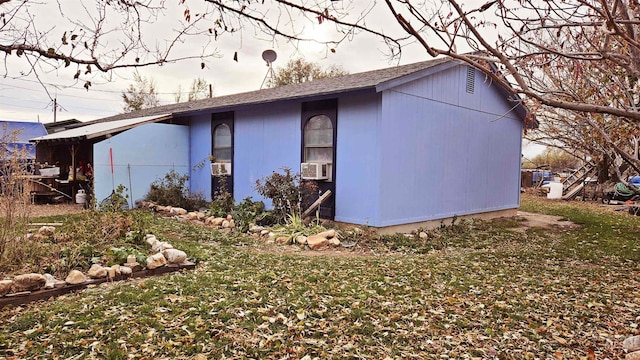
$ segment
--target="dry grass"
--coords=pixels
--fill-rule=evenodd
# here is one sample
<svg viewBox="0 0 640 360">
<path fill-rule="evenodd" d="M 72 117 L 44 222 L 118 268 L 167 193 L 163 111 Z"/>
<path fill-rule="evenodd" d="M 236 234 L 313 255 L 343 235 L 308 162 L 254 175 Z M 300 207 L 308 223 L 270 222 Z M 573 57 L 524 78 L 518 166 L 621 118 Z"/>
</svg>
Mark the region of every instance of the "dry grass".
<svg viewBox="0 0 640 360">
<path fill-rule="evenodd" d="M 29 206 L 29 210 L 31 218 L 38 218 L 43 217 L 81 213 L 85 211 L 82 204 L 68 203 L 64 203 L 62 204 L 32 204 Z"/>
</svg>

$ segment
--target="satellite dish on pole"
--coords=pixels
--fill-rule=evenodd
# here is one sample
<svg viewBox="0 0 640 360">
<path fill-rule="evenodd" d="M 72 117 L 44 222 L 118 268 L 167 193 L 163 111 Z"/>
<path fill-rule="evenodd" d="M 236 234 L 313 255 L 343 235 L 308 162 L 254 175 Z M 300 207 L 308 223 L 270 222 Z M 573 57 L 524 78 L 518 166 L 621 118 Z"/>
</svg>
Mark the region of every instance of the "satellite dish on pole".
<svg viewBox="0 0 640 360">
<path fill-rule="evenodd" d="M 262 55 L 263 61 L 264 59 L 267 64 L 268 68 L 267 74 L 266 74 L 260 87 L 261 90 L 267 79 L 268 78 L 270 78 L 272 82 L 275 76 L 272 66 L 272 63 L 277 59 L 277 55 L 275 51 L 270 49 L 263 51 Z"/>
<path fill-rule="evenodd" d="M 263 60 L 264 60 L 267 62 L 268 66 L 271 66 L 271 62 L 272 63 L 277 59 L 277 55 L 275 51 L 270 49 L 268 50 L 263 51 L 262 56 Z"/>
</svg>

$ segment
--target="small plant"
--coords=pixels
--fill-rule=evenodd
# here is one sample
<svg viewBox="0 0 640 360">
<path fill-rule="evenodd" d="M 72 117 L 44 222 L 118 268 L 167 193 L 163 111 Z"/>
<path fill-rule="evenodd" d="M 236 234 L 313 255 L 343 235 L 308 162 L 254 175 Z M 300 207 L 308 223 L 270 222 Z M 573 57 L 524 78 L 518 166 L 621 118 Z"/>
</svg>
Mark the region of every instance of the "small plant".
<svg viewBox="0 0 640 360">
<path fill-rule="evenodd" d="M 275 237 L 286 237 L 286 243 L 293 243 L 298 236 L 308 236 L 315 235 L 328 229 L 320 225 L 312 223 L 307 225 L 298 215 L 294 214 L 289 214 L 286 221 L 284 225 L 274 230 Z"/>
<path fill-rule="evenodd" d="M 107 265 L 122 264 L 127 262 L 129 255 L 133 255 L 136 257 L 136 261 L 141 264 L 144 264 L 147 257 L 145 253 L 137 249 L 130 247 L 111 247 L 106 255 L 107 261 L 106 259 Z"/>
<path fill-rule="evenodd" d="M 27 182 L 25 175 L 29 174 L 29 168 L 30 164 L 28 160 L 27 151 L 25 148 L 15 148 L 11 144 L 16 143 L 20 131 L 7 131 L 7 125 L 4 124 L 3 135 L 0 139 L 0 232 L 0 265 L 4 259 L 5 251 L 16 247 L 20 238 L 26 234 L 29 220 L 29 192 L 24 189 Z"/>
<path fill-rule="evenodd" d="M 265 204 L 261 201 L 254 202 L 250 196 L 239 203 L 235 205 L 232 213 L 235 221 L 236 228 L 241 232 L 247 232 L 251 224 L 264 224 L 264 220 L 268 218 L 269 213 L 265 211 Z"/>
<path fill-rule="evenodd" d="M 196 210 L 206 206 L 206 202 L 204 198 L 201 194 L 190 194 L 186 186 L 186 182 L 190 179 L 188 175 L 180 175 L 174 170 L 170 170 L 164 177 L 153 182 L 149 192 L 145 196 L 145 200 L 154 202 L 163 205 L 169 205 L 184 208 L 188 210 Z"/>
<path fill-rule="evenodd" d="M 217 176 L 219 187 L 219 189 L 214 192 L 213 201 L 210 207 L 210 211 L 213 216 L 220 217 L 224 217 L 232 213 L 234 206 L 234 202 L 233 195 L 228 191 L 227 186 L 227 176 Z"/>
<path fill-rule="evenodd" d="M 317 183 L 310 181 L 303 181 L 300 174 L 293 174 L 289 168 L 283 167 L 283 174 L 275 172 L 266 178 L 257 180 L 254 188 L 260 195 L 271 200 L 275 214 L 279 222 L 284 223 L 288 215 L 293 215 L 300 216 L 302 208 L 310 204 L 313 197 L 317 194 L 318 188 Z"/>
<path fill-rule="evenodd" d="M 126 210 L 129 208 L 128 204 L 128 200 L 127 189 L 124 185 L 120 184 L 116 188 L 109 196 L 100 203 L 98 209 L 105 212 L 112 212 Z"/>
</svg>

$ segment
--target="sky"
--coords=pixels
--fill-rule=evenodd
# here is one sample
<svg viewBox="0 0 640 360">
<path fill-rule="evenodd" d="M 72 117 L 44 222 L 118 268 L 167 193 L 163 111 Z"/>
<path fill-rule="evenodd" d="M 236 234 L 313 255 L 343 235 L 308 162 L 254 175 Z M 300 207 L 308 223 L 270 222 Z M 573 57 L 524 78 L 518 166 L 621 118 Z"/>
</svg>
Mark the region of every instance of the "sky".
<svg viewBox="0 0 640 360">
<path fill-rule="evenodd" d="M 325 46 L 312 43 L 301 43 L 296 47 L 281 39 L 269 39 L 248 27 L 242 33 L 225 34 L 216 42 L 208 45 L 208 51 L 216 51 L 217 57 L 208 61 L 205 68 L 201 70 L 199 59 L 137 69 L 140 75 L 154 80 L 161 104 L 175 103 L 175 95 L 181 87 L 185 93 L 194 79 L 202 78 L 213 87 L 213 96 L 221 96 L 260 89 L 268 70 L 267 63 L 261 58 L 264 50 L 273 50 L 279 55 L 272 65 L 275 69 L 285 65 L 290 58 L 301 57 L 310 62 L 315 62 L 324 68 L 337 64 L 349 73 L 354 73 L 430 59 L 425 51 L 417 47 L 407 48 L 401 58 L 389 59 L 387 46 L 381 41 L 371 36 L 358 36 L 338 46 L 335 52 L 329 52 Z M 74 64 L 67 68 L 38 70 L 38 75 L 20 76 L 30 69 L 24 57 L 18 57 L 14 54 L 5 58 L 4 76 L 0 81 L 0 119 L 48 122 L 54 122 L 54 99 L 58 106 L 56 114 L 56 120 L 75 119 L 86 121 L 121 113 L 124 105 L 121 95 L 133 81 L 134 69 L 123 69 L 107 74 L 96 74 L 96 69 L 89 76 L 81 75 L 93 83 L 88 91 L 83 87 L 84 81 L 75 81 L 73 77 L 77 69 Z M 37 31 L 50 33 L 53 40 L 59 40 L 62 32 L 75 27 L 68 25 L 69 20 L 60 18 L 50 22 L 50 13 L 61 12 L 70 19 L 84 19 L 84 23 L 88 23 L 85 12 L 76 8 L 56 8 L 55 3 L 28 8 L 39 27 Z M 144 35 L 148 40 L 160 42 L 168 38 L 171 32 L 166 30 L 175 26 L 176 18 L 180 18 L 182 9 L 168 3 L 167 17 L 160 17 L 158 26 L 148 28 Z M 304 37 L 318 39 L 333 33 L 331 23 L 317 24 L 312 22 L 298 27 Z M 198 54 L 203 37 L 189 37 L 176 54 Z M 378 18 L 388 16 L 384 7 L 378 7 Z M 198 11 L 191 7 L 192 14 Z M 233 57 L 237 52 L 237 62 Z"/>
<path fill-rule="evenodd" d="M 388 46 L 372 35 L 358 34 L 336 47 L 335 52 L 328 51 L 326 46 L 311 42 L 303 42 L 295 46 L 281 39 L 269 39 L 248 27 L 240 33 L 222 35 L 215 43 L 205 44 L 200 42 L 203 37 L 191 37 L 185 42 L 177 45 L 178 53 L 193 54 L 205 45 L 209 51 L 215 51 L 217 57 L 207 61 L 205 69 L 201 69 L 199 59 L 137 69 L 139 74 L 155 82 L 161 105 L 175 103 L 175 95 L 181 87 L 185 93 L 194 79 L 202 78 L 213 87 L 213 96 L 221 96 L 260 89 L 269 69 L 261 55 L 266 50 L 274 50 L 278 57 L 272 64 L 275 69 L 285 65 L 289 59 L 299 57 L 325 68 L 336 65 L 350 73 L 354 73 L 431 59 L 423 48 L 414 43 L 403 48 L 401 57 L 390 58 Z M 123 69 L 106 74 L 93 73 L 81 76 L 81 80 L 90 80 L 92 84 L 88 91 L 83 87 L 84 81 L 77 81 L 72 78 L 78 69 L 73 65 L 68 68 L 53 69 L 47 68 L 37 70 L 37 77 L 32 71 L 27 77 L 20 74 L 29 72 L 29 63 L 23 58 L 12 55 L 4 58 L 4 69 L 0 73 L 0 119 L 9 120 L 49 122 L 71 119 L 87 121 L 109 116 L 123 112 L 122 94 L 133 81 L 134 69 Z M 61 33 L 72 29 L 77 32 L 78 26 L 72 24 L 74 19 L 88 21 L 86 15 L 94 10 L 85 6 L 92 3 L 69 0 L 63 3 L 47 2 L 30 6 L 29 13 L 39 27 L 37 31 L 51 34 L 52 39 L 59 39 Z M 175 2 L 167 3 L 166 16 L 145 29 L 144 37 L 158 43 L 167 38 L 176 19 L 182 14 L 183 8 L 176 8 Z M 398 24 L 390 20 L 389 10 L 379 4 L 368 15 L 368 24 L 377 24 L 385 34 L 397 34 L 401 32 Z M 321 39 L 334 34 L 332 25 L 328 22 L 318 24 L 313 21 L 295 24 L 303 37 Z M 525 143 L 523 149 L 526 155 L 532 156 L 541 151 L 540 147 Z M 360 14 L 365 9 L 366 1 L 347 9 L 352 14 Z M 106 40 L 116 41 L 121 32 L 114 32 L 114 38 Z M 64 14 L 67 19 L 51 15 L 57 12 Z M 330 2 L 331 6 L 347 6 L 337 2 Z M 198 10 L 192 6 L 191 11 L 194 15 Z M 54 99 L 58 109 L 54 114 Z M 267 9 L 268 14 L 273 14 L 273 10 Z"/>
</svg>

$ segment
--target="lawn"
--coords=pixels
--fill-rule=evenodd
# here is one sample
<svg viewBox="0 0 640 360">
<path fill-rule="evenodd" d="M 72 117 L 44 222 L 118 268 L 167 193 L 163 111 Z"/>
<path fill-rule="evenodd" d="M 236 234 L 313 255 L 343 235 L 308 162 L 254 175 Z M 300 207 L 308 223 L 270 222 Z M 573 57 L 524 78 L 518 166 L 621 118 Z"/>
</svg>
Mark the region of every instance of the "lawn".
<svg viewBox="0 0 640 360">
<path fill-rule="evenodd" d="M 378 239 L 360 238 L 353 251 L 318 253 L 296 252 L 292 245 L 266 245 L 247 237 L 231 236 L 164 218 L 148 220 L 155 233 L 187 251 L 198 264 L 194 271 L 103 285 L 36 304 L 0 309 L 0 357 L 11 359 L 37 358 L 178 359 L 325 359 L 329 358 L 380 359 L 470 358 L 485 359 L 618 359 L 624 357 L 623 339 L 639 334 L 640 284 L 638 271 L 640 218 L 578 202 L 554 202 L 524 196 L 521 209 L 561 216 L 580 225 L 576 228 L 533 228 L 517 232 L 518 219 L 489 222 L 461 222 L 430 233 L 426 241 L 395 236 Z"/>
</svg>

